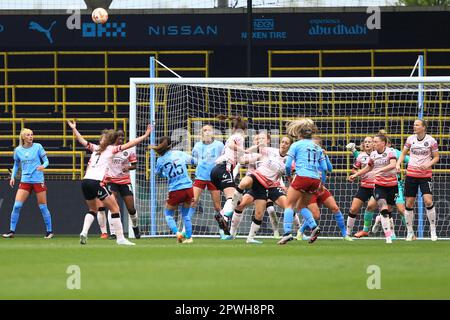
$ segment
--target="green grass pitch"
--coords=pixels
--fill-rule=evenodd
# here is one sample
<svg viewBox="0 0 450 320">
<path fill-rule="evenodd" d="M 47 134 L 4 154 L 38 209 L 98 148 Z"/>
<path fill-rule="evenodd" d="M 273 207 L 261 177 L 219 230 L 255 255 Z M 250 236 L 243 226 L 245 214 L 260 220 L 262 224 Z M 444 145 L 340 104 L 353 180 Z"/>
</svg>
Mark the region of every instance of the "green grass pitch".
<svg viewBox="0 0 450 320">
<path fill-rule="evenodd" d="M 20 235 L 13 239 L 0 239 L 0 299 L 223 299 L 266 299 L 271 300 L 290 299 L 450 299 L 450 241 L 424 241 L 406 242 L 398 239 L 391 245 L 386 245 L 383 240 L 361 240 L 350 243 L 337 240 L 320 239 L 312 245 L 302 241 L 293 241 L 283 246 L 276 245 L 276 239 L 265 239 L 263 245 L 247 245 L 243 239 L 231 241 L 222 241 L 218 239 L 197 239 L 190 245 L 177 244 L 173 238 L 136 240 L 136 247 L 120 247 L 110 240 L 102 240 L 91 235 L 87 246 L 81 246 L 76 237 L 58 237 L 47 241 L 40 237 L 25 237 Z M 71 265 L 78 265 L 81 271 L 81 290 L 69 290 L 66 285 L 69 275 L 66 269 Z M 368 289 L 367 282 L 371 274 L 366 269 L 372 265 L 379 266 L 381 289 Z"/>
</svg>

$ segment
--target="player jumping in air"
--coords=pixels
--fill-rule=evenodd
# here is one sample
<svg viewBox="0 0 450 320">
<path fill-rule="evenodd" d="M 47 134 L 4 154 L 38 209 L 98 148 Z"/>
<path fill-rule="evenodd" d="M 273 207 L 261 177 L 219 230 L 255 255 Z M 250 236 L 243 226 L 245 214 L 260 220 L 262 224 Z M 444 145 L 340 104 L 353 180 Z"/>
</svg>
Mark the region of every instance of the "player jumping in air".
<svg viewBox="0 0 450 320">
<path fill-rule="evenodd" d="M 136 239 L 140 239 L 140 232 L 138 224 L 138 216 L 135 207 L 134 202 L 133 187 L 131 183 L 130 170 L 136 170 L 137 160 L 135 148 L 134 147 L 127 150 L 123 150 L 115 154 L 114 155 L 106 173 L 105 180 L 108 188 L 114 195 L 117 200 L 119 195 L 120 195 L 124 201 L 131 220 L 133 232 Z M 117 137 L 114 145 L 121 145 L 124 143 L 125 133 L 121 130 L 116 131 Z M 111 235 L 110 238 L 115 240 L 115 231 L 112 223 L 109 223 Z M 99 221 L 102 218 L 101 213 L 101 207 L 98 214 Z M 108 221 L 111 222 L 111 211 L 108 214 Z M 101 231 L 103 235 L 106 230 L 106 225 L 104 230 Z M 104 212 L 102 217 L 105 217 Z"/>
<path fill-rule="evenodd" d="M 112 130 L 104 130 L 101 136 L 99 146 L 86 141 L 76 128 L 76 122 L 67 121 L 78 141 L 82 145 L 88 150 L 92 152 L 85 175 L 82 182 L 82 189 L 89 211 L 85 216 L 82 232 L 80 234 L 80 244 L 86 244 L 89 230 L 94 220 L 99 208 L 97 199 L 102 201 L 105 207 L 111 211 L 111 221 L 117 238 L 116 243 L 119 245 L 136 245 L 124 238 L 122 223 L 120 217 L 120 210 L 117 202 L 103 182 L 105 178 L 106 172 L 115 154 L 133 147 L 149 137 L 152 129 L 149 124 L 145 134 L 122 145 L 113 145 L 117 139 L 116 131 Z"/>
</svg>

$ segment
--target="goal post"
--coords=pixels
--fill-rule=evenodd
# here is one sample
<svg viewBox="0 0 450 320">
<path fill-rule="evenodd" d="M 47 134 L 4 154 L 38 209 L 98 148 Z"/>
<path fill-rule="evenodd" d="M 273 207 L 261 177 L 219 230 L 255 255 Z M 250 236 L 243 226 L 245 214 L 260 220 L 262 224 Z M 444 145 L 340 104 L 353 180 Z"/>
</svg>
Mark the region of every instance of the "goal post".
<svg viewBox="0 0 450 320">
<path fill-rule="evenodd" d="M 350 77 L 328 78 L 130 78 L 130 139 L 142 134 L 151 118 L 151 105 L 154 104 L 155 140 L 166 134 L 172 138 L 173 148 L 190 153 L 195 143 L 201 139 L 201 126 L 209 124 L 214 127 L 216 139 L 224 142 L 230 133 L 229 123 L 217 120 L 216 115 L 240 115 L 249 121 L 246 143 L 247 148 L 251 142 L 253 135 L 263 129 L 271 134 L 271 146 L 278 147 L 287 122 L 302 117 L 310 117 L 316 122 L 326 150 L 334 167 L 334 172 L 328 176 L 327 185 L 334 195 L 337 203 L 346 218 L 350 205 L 359 185 L 347 181 L 354 159 L 352 154 L 344 148 L 347 143 L 353 142 L 359 145 L 365 136 L 372 136 L 382 129 L 386 130 L 394 147 L 401 150 L 408 136 L 412 134 L 412 122 L 419 117 L 419 108 L 423 111 L 423 118 L 429 121 L 429 133 L 438 141 L 441 159 L 434 169 L 433 177 L 434 197 L 437 214 L 437 230 L 439 238 L 450 238 L 448 225 L 450 196 L 450 169 L 446 159 L 450 134 L 446 129 L 450 124 L 450 77 Z M 163 210 L 167 192 L 167 181 L 156 177 L 153 188 L 151 184 L 151 151 L 146 142 L 137 147 L 138 165 L 133 178 L 137 208 L 143 234 L 147 236 L 171 236 L 165 220 Z M 218 229 L 213 217 L 214 213 L 212 202 L 208 192 L 204 191 L 193 219 L 194 236 L 218 236 Z M 319 223 L 324 237 L 339 237 L 339 230 L 330 211 L 322 207 Z M 248 207 L 237 235 L 245 236 L 248 232 L 254 207 Z M 400 237 L 405 236 L 406 230 L 394 209 L 395 230 Z M 272 236 L 272 228 L 265 216 L 259 236 Z M 418 209 L 416 203 L 415 214 L 415 231 L 420 223 L 424 225 L 424 237 L 428 237 L 428 221 L 418 221 Z M 357 219 L 354 232 L 363 226 L 363 210 Z M 279 229 L 282 233 L 282 209 L 276 208 L 279 219 Z M 193 180 L 195 168 L 191 168 L 190 172 Z M 419 100 L 423 100 L 423 108 L 419 107 Z M 176 217 L 180 227 L 182 221 Z M 241 169 L 241 175 L 245 174 L 245 170 Z"/>
</svg>

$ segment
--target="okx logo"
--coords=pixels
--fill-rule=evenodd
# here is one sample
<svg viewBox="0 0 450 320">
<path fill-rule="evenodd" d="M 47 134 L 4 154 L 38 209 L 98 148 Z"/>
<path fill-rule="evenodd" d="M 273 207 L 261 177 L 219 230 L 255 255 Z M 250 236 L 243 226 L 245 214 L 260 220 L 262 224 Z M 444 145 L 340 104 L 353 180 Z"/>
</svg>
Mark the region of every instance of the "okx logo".
<svg viewBox="0 0 450 320">
<path fill-rule="evenodd" d="M 125 38 L 126 36 L 126 23 L 124 22 L 118 23 L 115 22 L 111 23 L 102 24 L 90 23 L 82 23 L 82 37 L 87 38 L 116 38 L 120 37 Z"/>
<path fill-rule="evenodd" d="M 48 28 L 43 27 L 43 26 L 36 22 L 32 21 L 29 24 L 29 28 L 30 30 L 34 30 L 39 32 L 44 33 L 50 44 L 53 44 L 53 39 L 51 33 L 52 28 L 53 28 L 56 23 L 56 21 L 53 21 Z"/>
</svg>

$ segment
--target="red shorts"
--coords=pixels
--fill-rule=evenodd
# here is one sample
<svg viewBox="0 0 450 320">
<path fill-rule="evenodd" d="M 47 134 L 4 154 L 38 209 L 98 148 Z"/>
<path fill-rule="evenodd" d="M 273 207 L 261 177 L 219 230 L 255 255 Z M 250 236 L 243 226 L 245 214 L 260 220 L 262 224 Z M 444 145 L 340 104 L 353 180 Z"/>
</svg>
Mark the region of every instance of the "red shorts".
<svg viewBox="0 0 450 320">
<path fill-rule="evenodd" d="M 313 195 L 309 203 L 309 204 L 316 203 L 319 205 L 317 206 L 321 206 L 326 200 L 327 199 L 332 196 L 331 192 L 326 188 L 324 186 L 322 190 L 315 193 Z"/>
<path fill-rule="evenodd" d="M 45 183 L 25 183 L 21 182 L 19 185 L 19 189 L 22 189 L 27 191 L 30 193 L 34 190 L 35 193 L 39 193 L 45 191 L 47 191 L 47 187 L 46 187 Z"/>
<path fill-rule="evenodd" d="M 308 177 L 299 176 L 295 176 L 290 186 L 296 190 L 301 192 L 310 193 L 314 193 L 318 191 L 321 187 L 321 180 L 319 179 L 315 179 Z"/>
<path fill-rule="evenodd" d="M 218 190 L 215 186 L 211 181 L 207 181 L 201 180 L 196 179 L 193 184 L 193 186 L 201 189 L 205 190 L 205 188 L 210 191 Z"/>
<path fill-rule="evenodd" d="M 176 206 L 180 204 L 192 201 L 194 197 L 193 192 L 193 188 L 191 187 L 192 188 L 183 189 L 169 192 L 167 200 L 167 203 L 172 206 Z"/>
</svg>

